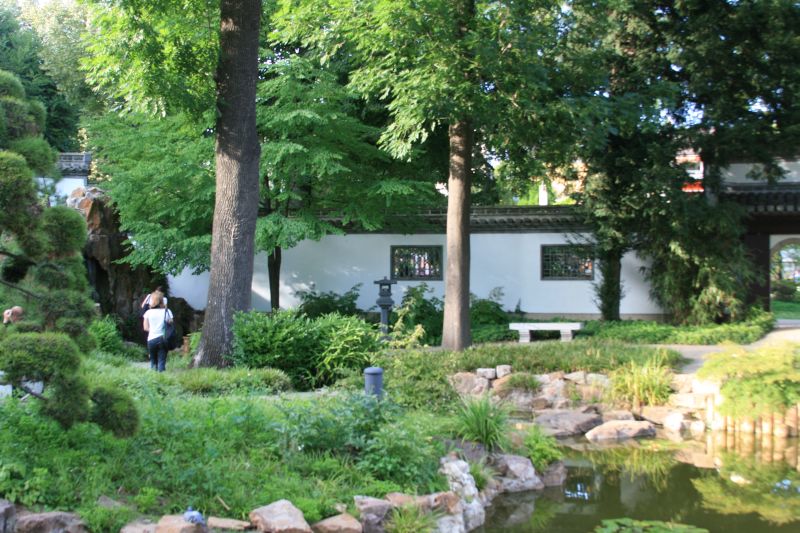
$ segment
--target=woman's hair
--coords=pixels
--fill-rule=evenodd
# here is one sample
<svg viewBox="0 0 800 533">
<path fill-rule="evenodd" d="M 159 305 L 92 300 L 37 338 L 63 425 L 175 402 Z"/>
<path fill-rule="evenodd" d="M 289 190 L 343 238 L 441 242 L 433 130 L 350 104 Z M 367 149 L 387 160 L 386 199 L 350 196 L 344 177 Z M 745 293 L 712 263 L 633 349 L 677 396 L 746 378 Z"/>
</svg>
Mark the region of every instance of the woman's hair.
<svg viewBox="0 0 800 533">
<path fill-rule="evenodd" d="M 150 308 L 157 308 L 162 306 L 164 294 L 158 290 L 151 293 L 150 300 Z"/>
</svg>

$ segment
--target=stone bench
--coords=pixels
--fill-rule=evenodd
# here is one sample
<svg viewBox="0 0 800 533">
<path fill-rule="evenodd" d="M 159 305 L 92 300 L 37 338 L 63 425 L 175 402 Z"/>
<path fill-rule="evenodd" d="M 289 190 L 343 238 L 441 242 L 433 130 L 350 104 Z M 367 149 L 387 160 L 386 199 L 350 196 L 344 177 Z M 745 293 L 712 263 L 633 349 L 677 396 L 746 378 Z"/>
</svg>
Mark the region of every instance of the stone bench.
<svg viewBox="0 0 800 533">
<path fill-rule="evenodd" d="M 509 329 L 519 331 L 519 343 L 527 343 L 531 342 L 531 333 L 534 331 L 559 331 L 561 336 L 561 341 L 571 341 L 573 337 L 573 331 L 582 329 L 583 324 L 579 322 L 554 322 L 550 323 L 541 322 L 537 323 L 513 323 L 509 324 Z"/>
</svg>

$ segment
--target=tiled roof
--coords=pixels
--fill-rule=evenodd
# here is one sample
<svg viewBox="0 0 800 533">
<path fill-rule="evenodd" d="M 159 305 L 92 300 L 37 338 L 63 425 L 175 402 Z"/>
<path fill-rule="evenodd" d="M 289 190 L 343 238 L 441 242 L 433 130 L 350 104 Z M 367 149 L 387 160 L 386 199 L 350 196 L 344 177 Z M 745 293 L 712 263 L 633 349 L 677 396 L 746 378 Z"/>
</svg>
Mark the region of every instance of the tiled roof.
<svg viewBox="0 0 800 533">
<path fill-rule="evenodd" d="M 781 215 L 800 213 L 800 183 L 778 183 L 773 185 L 765 184 L 728 184 L 723 186 L 720 196 L 737 202 L 745 206 L 748 212 L 761 215 L 777 214 Z"/>
</svg>

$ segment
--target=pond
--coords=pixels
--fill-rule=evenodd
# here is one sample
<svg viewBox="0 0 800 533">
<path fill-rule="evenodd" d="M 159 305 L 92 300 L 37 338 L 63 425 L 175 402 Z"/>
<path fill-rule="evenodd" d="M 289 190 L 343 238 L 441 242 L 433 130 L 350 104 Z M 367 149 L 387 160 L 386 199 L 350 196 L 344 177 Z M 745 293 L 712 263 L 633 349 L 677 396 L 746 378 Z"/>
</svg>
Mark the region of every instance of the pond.
<svg viewBox="0 0 800 533">
<path fill-rule="evenodd" d="M 477 530 L 481 533 L 548 532 L 588 533 L 605 519 L 628 517 L 643 520 L 673 521 L 704 528 L 712 532 L 739 533 L 796 533 L 800 531 L 800 469 L 797 439 L 757 443 L 739 442 L 723 435 L 708 435 L 707 442 L 690 442 L 675 449 L 674 445 L 652 441 L 605 449 L 593 449 L 584 444 L 574 443 L 567 453 L 568 480 L 564 486 L 547 490 L 498 496 L 487 510 L 486 526 Z"/>
</svg>

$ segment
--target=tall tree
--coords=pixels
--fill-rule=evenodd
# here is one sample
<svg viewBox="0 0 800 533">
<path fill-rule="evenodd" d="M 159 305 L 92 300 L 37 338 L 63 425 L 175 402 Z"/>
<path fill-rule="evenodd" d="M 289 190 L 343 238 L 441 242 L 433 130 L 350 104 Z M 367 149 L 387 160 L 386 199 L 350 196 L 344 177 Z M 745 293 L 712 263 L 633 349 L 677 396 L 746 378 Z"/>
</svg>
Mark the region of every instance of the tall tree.
<svg viewBox="0 0 800 533">
<path fill-rule="evenodd" d="M 472 157 L 476 146 L 507 151 L 515 140 L 501 134 L 507 127 L 501 124 L 523 116 L 517 109 L 536 110 L 539 102 L 548 91 L 547 74 L 540 59 L 552 45 L 560 12 L 559 3 L 550 1 L 494 2 L 463 0 L 452 2 L 440 0 L 406 1 L 372 0 L 355 2 L 350 0 L 284 0 L 283 9 L 294 16 L 283 18 L 282 37 L 322 50 L 323 58 L 346 52 L 355 59 L 350 84 L 366 95 L 387 102 L 393 121 L 382 137 L 382 144 L 394 157 L 407 157 L 413 144 L 424 140 L 435 128 L 447 128 L 450 149 L 449 158 L 446 285 L 443 347 L 460 350 L 470 345 L 469 306 L 469 220 L 473 167 Z"/>
</svg>

